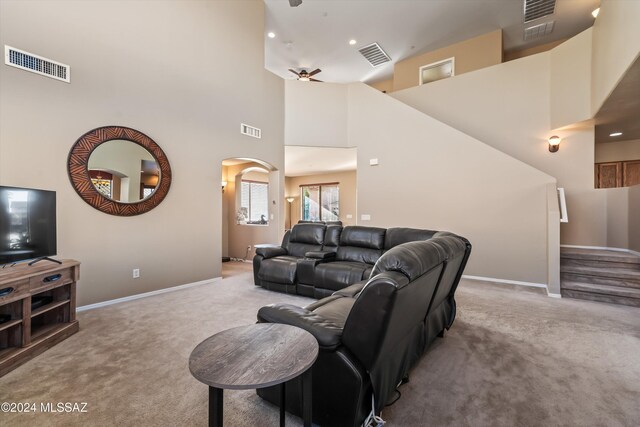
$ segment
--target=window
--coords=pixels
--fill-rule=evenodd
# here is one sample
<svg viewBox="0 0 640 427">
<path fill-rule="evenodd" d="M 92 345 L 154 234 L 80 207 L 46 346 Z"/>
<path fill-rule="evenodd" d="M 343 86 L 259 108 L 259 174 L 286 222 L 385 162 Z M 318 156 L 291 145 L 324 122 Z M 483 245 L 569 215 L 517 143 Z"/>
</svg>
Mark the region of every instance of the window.
<svg viewBox="0 0 640 427">
<path fill-rule="evenodd" d="M 450 58 L 445 60 L 434 63 L 420 67 L 419 74 L 419 83 L 420 85 L 439 80 L 454 76 L 454 72 L 455 58 Z"/>
<path fill-rule="evenodd" d="M 326 184 L 314 184 L 301 186 L 302 214 L 302 220 L 309 221 L 337 221 L 339 218 L 339 190 L 338 183 L 330 183 Z"/>
<path fill-rule="evenodd" d="M 238 217 L 239 222 L 245 222 L 248 224 L 268 224 L 268 183 L 248 180 L 242 180 L 241 189 L 241 208 Z"/>
</svg>

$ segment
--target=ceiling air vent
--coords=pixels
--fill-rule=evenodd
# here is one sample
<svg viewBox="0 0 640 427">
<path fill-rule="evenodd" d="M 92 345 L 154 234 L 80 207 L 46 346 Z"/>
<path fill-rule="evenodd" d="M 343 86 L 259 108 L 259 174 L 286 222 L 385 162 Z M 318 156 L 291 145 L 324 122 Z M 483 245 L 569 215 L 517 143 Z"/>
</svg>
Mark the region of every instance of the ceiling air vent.
<svg viewBox="0 0 640 427">
<path fill-rule="evenodd" d="M 70 66 L 54 61 L 5 45 L 5 64 L 11 66 L 62 81 L 70 83 Z"/>
<path fill-rule="evenodd" d="M 382 49 L 377 43 L 373 43 L 358 50 L 372 66 L 375 67 L 387 62 L 391 61 L 391 59 Z"/>
<path fill-rule="evenodd" d="M 524 31 L 524 40 L 528 41 L 540 38 L 549 34 L 553 31 L 554 25 L 554 21 L 550 21 L 545 23 L 544 23 L 527 28 Z"/>
<path fill-rule="evenodd" d="M 524 0 L 524 22 L 526 23 L 543 17 L 548 16 L 553 14 L 555 10 L 556 0 Z"/>
<path fill-rule="evenodd" d="M 261 129 L 247 125 L 243 123 L 241 123 L 241 134 L 256 138 L 261 139 Z"/>
</svg>

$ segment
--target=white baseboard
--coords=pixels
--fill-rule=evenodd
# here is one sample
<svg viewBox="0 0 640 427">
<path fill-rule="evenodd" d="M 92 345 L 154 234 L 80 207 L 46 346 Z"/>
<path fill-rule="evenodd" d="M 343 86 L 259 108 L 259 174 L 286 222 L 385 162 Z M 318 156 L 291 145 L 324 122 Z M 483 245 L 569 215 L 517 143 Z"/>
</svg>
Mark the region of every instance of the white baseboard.
<svg viewBox="0 0 640 427">
<path fill-rule="evenodd" d="M 497 283 L 500 284 L 509 284 L 547 289 L 547 284 L 518 281 L 512 280 L 498 279 L 489 277 L 475 276 L 463 275 L 462 278 L 470 280 L 484 281 Z"/>
<path fill-rule="evenodd" d="M 571 248 L 581 249 L 604 250 L 605 250 L 630 253 L 636 255 L 640 256 L 640 252 L 635 251 L 630 249 L 623 248 L 607 247 L 593 246 L 571 245 L 560 245 L 560 247 Z"/>
<path fill-rule="evenodd" d="M 550 293 L 546 284 L 540 283 L 527 282 L 511 280 L 500 279 L 487 277 L 463 275 L 462 278 L 464 279 L 482 281 L 490 282 L 498 284 L 509 284 L 513 285 L 531 287 L 545 289 L 548 296 L 554 298 L 561 298 L 561 294 Z"/>
<path fill-rule="evenodd" d="M 211 283 L 221 280 L 221 277 L 214 278 L 176 286 L 143 293 L 97 303 L 78 307 L 75 311 L 80 312 L 116 304 L 148 297 L 165 293 L 172 292 L 193 287 Z"/>
</svg>

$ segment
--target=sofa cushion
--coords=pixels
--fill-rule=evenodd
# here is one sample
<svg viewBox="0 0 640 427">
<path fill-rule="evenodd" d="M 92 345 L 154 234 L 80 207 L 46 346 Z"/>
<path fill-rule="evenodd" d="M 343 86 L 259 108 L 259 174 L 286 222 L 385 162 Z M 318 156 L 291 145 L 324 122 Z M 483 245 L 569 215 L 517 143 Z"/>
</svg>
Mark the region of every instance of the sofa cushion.
<svg viewBox="0 0 640 427">
<path fill-rule="evenodd" d="M 315 251 L 321 251 L 324 240 L 324 236 L 326 227 L 324 224 L 302 223 L 304 224 L 298 224 L 292 228 L 286 248 L 289 255 L 302 258 L 304 257 L 306 252 Z"/>
<path fill-rule="evenodd" d="M 340 238 L 343 227 L 335 225 L 327 226 L 324 239 L 324 251 L 336 251 L 340 243 Z"/>
<path fill-rule="evenodd" d="M 312 311 L 325 319 L 338 326 L 343 327 L 350 311 L 355 301 L 355 298 L 345 297 L 337 295 L 333 295 L 306 306 L 305 309 Z"/>
<path fill-rule="evenodd" d="M 387 250 L 404 243 L 421 240 L 427 240 L 433 237 L 436 231 L 401 227 L 396 227 L 387 229 L 385 237 L 384 249 Z"/>
<path fill-rule="evenodd" d="M 335 324 L 326 318 L 306 309 L 288 304 L 272 304 L 261 308 L 257 315 L 259 323 L 281 323 L 299 327 L 311 333 L 317 340 L 321 348 L 325 350 L 332 350 L 336 348 L 340 345 L 344 322 L 340 325 Z"/>
<path fill-rule="evenodd" d="M 361 281 L 353 284 L 345 288 L 340 290 L 333 293 L 332 296 L 342 296 L 351 297 L 355 298 L 362 290 L 367 283 L 366 279 Z"/>
<path fill-rule="evenodd" d="M 366 278 L 364 273 L 371 267 L 367 264 L 358 262 L 342 261 L 337 261 L 333 262 L 325 263 L 316 266 L 314 287 L 328 289 L 336 291 L 344 288 L 350 284 L 361 281 Z"/>
<path fill-rule="evenodd" d="M 296 265 L 298 258 L 290 255 L 286 255 L 262 260 L 258 275 L 259 279 L 271 282 L 289 285 L 295 284 L 296 274 Z"/>
<path fill-rule="evenodd" d="M 416 241 L 402 244 L 395 247 L 381 256 L 375 265 L 371 274 L 374 276 L 382 272 L 389 271 L 395 271 L 404 274 L 408 279 L 412 281 L 424 274 L 436 265 L 440 264 L 446 259 L 446 255 L 441 247 L 431 240 L 425 241 Z"/>
<path fill-rule="evenodd" d="M 354 261 L 373 265 L 381 255 L 384 247 L 385 229 L 374 227 L 348 226 L 343 229 L 340 238 L 340 245 L 337 252 L 336 259 L 339 261 Z"/>
</svg>

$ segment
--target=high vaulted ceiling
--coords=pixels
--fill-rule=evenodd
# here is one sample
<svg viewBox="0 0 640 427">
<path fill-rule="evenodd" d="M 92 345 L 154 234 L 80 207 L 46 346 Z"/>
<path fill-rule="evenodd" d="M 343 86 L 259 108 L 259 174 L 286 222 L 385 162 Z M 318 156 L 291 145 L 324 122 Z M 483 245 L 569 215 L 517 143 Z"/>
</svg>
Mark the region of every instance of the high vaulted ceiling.
<svg viewBox="0 0 640 427">
<path fill-rule="evenodd" d="M 412 56 L 440 48 L 501 28 L 503 29 L 503 42 L 505 51 L 517 50 L 571 37 L 591 26 L 595 20 L 590 13 L 599 6 L 600 0 L 557 0 L 555 14 L 525 24 L 523 14 L 524 0 L 304 0 L 299 7 L 290 7 L 288 0 L 264 0 L 266 5 L 265 22 L 265 64 L 267 69 L 284 78 L 296 78 L 288 69 L 323 69 L 315 78 L 329 82 L 346 83 L 360 81 L 369 83 L 392 77 L 394 63 Z M 391 62 L 373 68 L 357 50 L 374 42 L 378 42 L 391 58 Z M 528 27 L 555 19 L 555 25 L 552 33 L 529 42 L 524 41 L 523 30 Z M 275 38 L 266 37 L 269 32 L 274 32 Z M 351 39 L 358 41 L 355 45 L 348 44 Z"/>
</svg>

